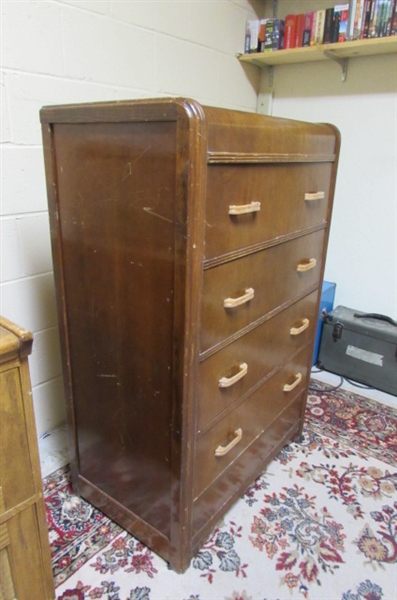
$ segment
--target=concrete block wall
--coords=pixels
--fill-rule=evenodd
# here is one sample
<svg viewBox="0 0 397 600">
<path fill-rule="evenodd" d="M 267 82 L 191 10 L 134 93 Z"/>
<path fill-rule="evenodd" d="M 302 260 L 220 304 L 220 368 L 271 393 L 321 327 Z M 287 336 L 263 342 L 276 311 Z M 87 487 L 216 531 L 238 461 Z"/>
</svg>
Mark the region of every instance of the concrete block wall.
<svg viewBox="0 0 397 600">
<path fill-rule="evenodd" d="M 125 1 L 97 0 L 69 0 L 13 1 L 1 0 L 1 131 L 2 179 L 0 220 L 1 234 L 1 314 L 33 332 L 35 338 L 30 364 L 38 436 L 58 426 L 65 418 L 54 291 L 39 113 L 42 105 L 161 96 L 189 96 L 205 104 L 255 111 L 261 73 L 254 67 L 241 67 L 234 54 L 244 51 L 245 20 L 261 13 L 261 0 L 129 0 Z"/>
</svg>

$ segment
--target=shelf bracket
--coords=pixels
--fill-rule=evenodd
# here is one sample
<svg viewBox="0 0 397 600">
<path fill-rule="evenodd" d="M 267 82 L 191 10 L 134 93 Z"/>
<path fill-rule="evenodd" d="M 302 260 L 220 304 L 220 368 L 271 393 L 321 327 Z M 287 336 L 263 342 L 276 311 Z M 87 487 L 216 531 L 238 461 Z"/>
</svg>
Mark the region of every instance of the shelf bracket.
<svg viewBox="0 0 397 600">
<path fill-rule="evenodd" d="M 347 78 L 348 58 L 340 58 L 334 55 L 332 52 L 324 51 L 323 53 L 326 58 L 331 60 L 337 63 L 341 66 L 342 71 L 341 80 L 343 82 L 345 82 Z"/>
</svg>

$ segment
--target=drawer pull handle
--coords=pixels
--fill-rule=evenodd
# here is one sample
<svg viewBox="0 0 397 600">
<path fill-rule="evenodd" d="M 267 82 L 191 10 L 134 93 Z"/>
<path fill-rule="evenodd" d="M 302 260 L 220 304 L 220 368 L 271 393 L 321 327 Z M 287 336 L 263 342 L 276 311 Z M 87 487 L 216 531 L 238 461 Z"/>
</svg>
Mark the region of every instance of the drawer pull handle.
<svg viewBox="0 0 397 600">
<path fill-rule="evenodd" d="M 229 215 L 238 215 L 251 213 L 258 212 L 261 210 L 261 203 L 257 201 L 252 202 L 248 204 L 238 205 L 229 205 Z"/>
<path fill-rule="evenodd" d="M 230 377 L 222 377 L 218 382 L 218 386 L 221 388 L 226 388 L 232 386 L 246 375 L 248 370 L 248 365 L 245 363 L 241 363 L 239 366 L 239 371 L 234 375 Z"/>
<path fill-rule="evenodd" d="M 223 304 L 224 308 L 234 308 L 246 303 L 254 298 L 254 289 L 252 288 L 247 288 L 246 290 L 245 288 L 245 292 L 243 295 L 236 298 L 231 298 L 231 297 L 224 299 Z"/>
<path fill-rule="evenodd" d="M 295 379 L 293 383 L 291 384 L 285 384 L 283 387 L 283 391 L 285 392 L 289 392 L 299 385 L 302 380 L 302 375 L 301 373 L 297 373 L 295 376 Z"/>
<path fill-rule="evenodd" d="M 312 258 L 307 260 L 303 260 L 302 262 L 297 265 L 297 271 L 300 272 L 305 272 L 312 269 L 316 266 L 317 262 L 316 258 Z"/>
<path fill-rule="evenodd" d="M 301 321 L 302 324 L 298 327 L 293 326 L 290 330 L 290 335 L 295 336 L 295 335 L 299 335 L 303 332 L 308 328 L 310 323 L 309 319 L 305 318 Z"/>
<path fill-rule="evenodd" d="M 242 438 L 243 433 L 241 428 L 238 428 L 234 433 L 234 437 L 230 443 L 225 446 L 220 445 L 216 448 L 215 452 L 215 456 L 220 457 L 224 456 L 235 446 L 239 443 Z"/>
<path fill-rule="evenodd" d="M 309 192 L 304 194 L 304 200 L 307 201 L 314 201 L 323 200 L 325 197 L 325 192 L 323 191 L 319 191 L 315 192 Z"/>
</svg>

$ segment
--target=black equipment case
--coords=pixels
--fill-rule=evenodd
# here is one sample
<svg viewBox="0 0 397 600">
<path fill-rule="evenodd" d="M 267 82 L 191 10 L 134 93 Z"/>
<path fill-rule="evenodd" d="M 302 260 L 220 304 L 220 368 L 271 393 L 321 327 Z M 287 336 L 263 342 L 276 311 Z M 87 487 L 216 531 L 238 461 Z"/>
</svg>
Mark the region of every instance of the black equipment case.
<svg viewBox="0 0 397 600">
<path fill-rule="evenodd" d="M 373 313 L 364 313 L 342 306 L 338 306 L 325 316 L 318 359 L 318 366 L 330 372 L 338 374 L 367 385 L 397 396 L 397 323 L 388 317 Z"/>
</svg>

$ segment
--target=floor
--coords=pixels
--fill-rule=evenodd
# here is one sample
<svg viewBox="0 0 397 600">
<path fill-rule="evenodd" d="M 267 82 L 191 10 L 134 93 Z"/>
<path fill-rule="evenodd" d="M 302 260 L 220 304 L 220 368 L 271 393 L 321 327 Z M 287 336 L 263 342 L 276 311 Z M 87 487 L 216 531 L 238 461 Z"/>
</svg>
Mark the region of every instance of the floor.
<svg viewBox="0 0 397 600">
<path fill-rule="evenodd" d="M 67 432 L 66 425 L 65 425 L 45 434 L 39 438 L 39 450 L 42 474 L 43 478 L 65 465 L 69 462 L 69 458 L 67 444 Z M 375 400 L 397 409 L 397 397 L 372 388 L 363 388 L 358 384 L 353 384 L 344 380 L 342 389 L 350 391 Z M 325 382 L 331 385 L 338 385 L 340 381 L 340 377 L 325 371 L 318 373 L 315 367 L 312 373 L 312 378 Z"/>
<path fill-rule="evenodd" d="M 56 470 L 64 466 L 69 463 L 68 441 L 67 428 L 65 423 L 64 425 L 41 436 L 38 441 L 42 478 L 45 478 Z"/>
</svg>

